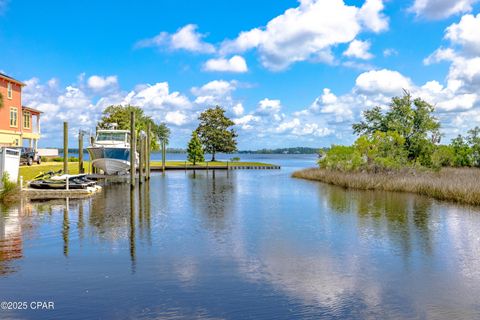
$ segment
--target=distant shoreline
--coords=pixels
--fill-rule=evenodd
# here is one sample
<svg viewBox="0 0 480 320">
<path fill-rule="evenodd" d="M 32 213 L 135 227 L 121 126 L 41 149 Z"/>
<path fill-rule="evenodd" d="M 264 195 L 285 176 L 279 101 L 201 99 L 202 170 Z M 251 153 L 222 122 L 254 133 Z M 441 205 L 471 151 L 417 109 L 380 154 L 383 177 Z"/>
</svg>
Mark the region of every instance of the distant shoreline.
<svg viewBox="0 0 480 320">
<path fill-rule="evenodd" d="M 319 150 L 325 150 L 325 148 L 316 148 L 298 147 L 293 148 L 284 148 L 272 149 L 250 150 L 242 150 L 232 153 L 235 154 L 286 154 L 290 155 L 301 154 L 319 154 Z M 167 148 L 167 153 L 174 154 L 186 154 L 186 150 L 178 148 Z M 59 152 L 59 154 L 63 154 L 63 148 L 45 147 L 47 148 L 39 148 L 42 149 L 57 149 Z M 78 153 L 79 148 L 69 148 L 69 153 Z M 84 153 L 86 153 L 88 149 L 84 148 Z M 161 151 L 152 151 L 152 153 L 156 153 Z"/>
<path fill-rule="evenodd" d="M 450 201 L 472 205 L 480 205 L 480 169 L 470 168 L 445 168 L 436 173 L 432 171 L 387 173 L 345 172 L 315 168 L 311 168 L 294 172 L 291 177 L 321 182 L 348 188 L 366 190 L 374 190 L 404 192 L 408 192 L 428 196 L 440 200 Z"/>
</svg>

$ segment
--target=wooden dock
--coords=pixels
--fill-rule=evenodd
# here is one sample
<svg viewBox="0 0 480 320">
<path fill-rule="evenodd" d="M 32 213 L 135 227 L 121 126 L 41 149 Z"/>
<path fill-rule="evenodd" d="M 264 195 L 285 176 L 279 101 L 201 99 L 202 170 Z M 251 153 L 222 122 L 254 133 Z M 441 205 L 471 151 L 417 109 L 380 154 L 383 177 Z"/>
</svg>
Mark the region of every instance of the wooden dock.
<svg viewBox="0 0 480 320">
<path fill-rule="evenodd" d="M 21 192 L 22 196 L 29 199 L 46 199 L 69 198 L 84 198 L 89 197 L 102 191 L 102 186 L 95 186 L 93 187 L 89 187 L 85 189 L 74 189 L 66 190 L 60 189 L 62 190 L 56 189 L 43 189 L 23 188 Z"/>
<path fill-rule="evenodd" d="M 255 165 L 249 166 L 238 165 L 228 166 L 199 166 L 187 165 L 183 166 L 179 165 L 173 166 L 165 166 L 165 170 L 167 171 L 178 170 L 176 171 L 187 170 L 264 170 L 281 169 L 281 167 L 276 165 L 254 166 Z M 162 166 L 151 166 L 150 171 L 162 171 Z"/>
<path fill-rule="evenodd" d="M 187 164 L 186 166 L 179 165 L 169 166 L 165 166 L 165 171 L 187 171 L 200 170 L 204 171 L 213 170 L 277 170 L 282 168 L 277 165 L 262 165 L 258 166 L 252 165 L 215 166 L 195 166 Z M 130 174 L 120 175 L 91 174 L 88 174 L 87 177 L 92 180 L 102 180 L 103 183 L 125 183 L 130 181 Z M 162 166 L 151 166 L 149 171 L 158 172 L 162 172 Z M 136 179 L 138 182 L 138 176 L 136 175 Z"/>
</svg>

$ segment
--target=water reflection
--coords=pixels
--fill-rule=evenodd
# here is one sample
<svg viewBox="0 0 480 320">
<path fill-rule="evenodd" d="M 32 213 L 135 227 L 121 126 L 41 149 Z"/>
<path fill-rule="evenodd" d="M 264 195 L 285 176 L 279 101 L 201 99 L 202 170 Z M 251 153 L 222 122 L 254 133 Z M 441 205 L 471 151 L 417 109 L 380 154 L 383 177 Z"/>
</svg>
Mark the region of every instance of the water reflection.
<svg viewBox="0 0 480 320">
<path fill-rule="evenodd" d="M 23 256 L 23 249 L 22 228 L 20 222 L 20 208 L 15 208 L 9 209 L 0 207 L 1 211 L 0 228 L 0 276 L 6 275 L 15 271 L 15 267 L 11 266 L 16 259 L 21 259 Z"/>
<path fill-rule="evenodd" d="M 63 307 L 56 316 L 63 319 L 75 314 L 90 318 L 157 318 L 167 315 L 183 318 L 273 318 L 277 319 L 314 318 L 473 318 L 480 312 L 476 294 L 480 289 L 480 237 L 480 211 L 406 194 L 353 191 L 294 179 L 282 171 L 208 171 L 182 172 L 153 176 L 150 182 L 131 190 L 128 185 L 114 184 L 106 186 L 102 193 L 90 199 L 27 204 L 3 210 L 0 219 L 0 293 L 7 292 L 9 296 L 26 298 L 26 287 L 37 295 L 54 296 Z M 95 306 L 85 309 L 90 301 L 100 301 Z"/>
<path fill-rule="evenodd" d="M 228 175 L 227 171 L 223 172 L 216 172 L 216 170 L 193 172 L 188 174 L 188 192 L 194 215 L 201 217 L 201 221 L 205 223 L 205 227 L 213 231 L 219 238 L 223 233 L 228 231 L 228 225 L 227 221 L 234 205 L 232 201 L 235 193 L 235 178 Z"/>
<path fill-rule="evenodd" d="M 431 255 L 433 250 L 431 221 L 433 200 L 429 198 L 405 193 L 394 193 L 375 191 L 359 191 L 351 190 L 347 192 L 342 188 L 331 186 L 319 185 L 319 194 L 327 199 L 327 205 L 334 212 L 341 214 L 355 215 L 358 219 L 357 226 L 360 233 L 365 237 L 375 237 L 379 239 L 387 240 L 397 249 L 401 251 L 402 256 L 406 259 L 411 255 L 412 248 L 420 246 L 423 254 Z"/>
</svg>

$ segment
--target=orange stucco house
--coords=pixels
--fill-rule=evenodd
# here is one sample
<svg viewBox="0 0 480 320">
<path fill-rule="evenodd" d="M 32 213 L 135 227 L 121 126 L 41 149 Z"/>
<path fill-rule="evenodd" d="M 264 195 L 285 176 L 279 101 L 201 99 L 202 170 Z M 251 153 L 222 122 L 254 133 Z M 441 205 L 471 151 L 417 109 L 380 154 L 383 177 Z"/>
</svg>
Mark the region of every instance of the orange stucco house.
<svg viewBox="0 0 480 320">
<path fill-rule="evenodd" d="M 0 146 L 21 146 L 37 148 L 38 141 L 40 138 L 40 116 L 42 112 L 22 105 L 22 89 L 25 85 L 24 83 L 4 74 L 0 73 L 0 98 L 3 102 L 0 109 Z"/>
</svg>

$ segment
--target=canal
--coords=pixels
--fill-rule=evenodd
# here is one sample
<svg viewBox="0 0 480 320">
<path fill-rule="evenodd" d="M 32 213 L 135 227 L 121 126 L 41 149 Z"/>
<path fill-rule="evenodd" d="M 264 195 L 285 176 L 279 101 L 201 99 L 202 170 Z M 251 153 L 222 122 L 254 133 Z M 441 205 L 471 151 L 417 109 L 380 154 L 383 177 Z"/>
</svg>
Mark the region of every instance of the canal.
<svg viewBox="0 0 480 320">
<path fill-rule="evenodd" d="M 149 184 L 130 192 L 129 185 L 108 185 L 99 196 L 83 200 L 61 200 L 26 203 L 0 208 L 0 300 L 14 302 L 54 302 L 54 310 L 0 310 L 0 319 L 326 319 L 334 318 L 421 319 L 480 319 L 480 208 L 459 205 L 410 194 L 345 190 L 337 187 L 290 178 L 294 170 L 314 165 L 314 156 L 292 156 L 259 156 L 244 160 L 257 160 L 283 165 L 281 170 L 174 172 L 154 175 Z"/>
</svg>

